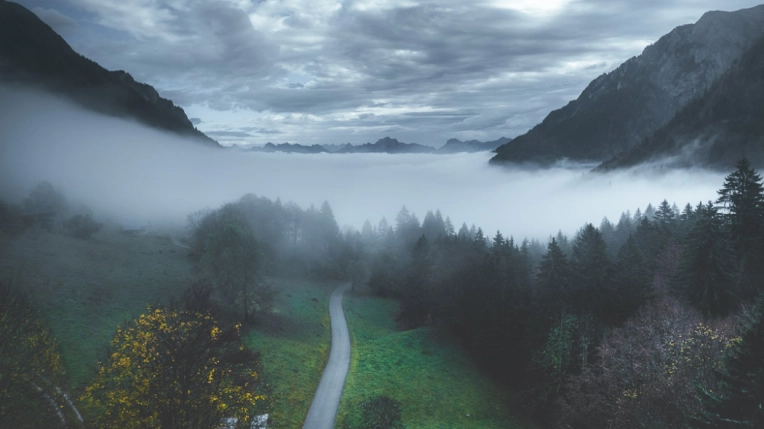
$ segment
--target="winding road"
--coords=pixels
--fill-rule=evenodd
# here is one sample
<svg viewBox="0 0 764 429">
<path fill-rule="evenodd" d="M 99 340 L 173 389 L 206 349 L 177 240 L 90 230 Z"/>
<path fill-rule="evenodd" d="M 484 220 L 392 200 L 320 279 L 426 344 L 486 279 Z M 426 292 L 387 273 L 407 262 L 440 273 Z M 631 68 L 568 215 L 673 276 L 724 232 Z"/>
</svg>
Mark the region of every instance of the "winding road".
<svg viewBox="0 0 764 429">
<path fill-rule="evenodd" d="M 350 342 L 348 329 L 342 305 L 343 295 L 349 288 L 349 283 L 335 289 L 330 296 L 329 305 L 332 335 L 330 355 L 304 424 L 302 429 L 333 429 L 338 408 L 349 367 L 350 359 Z"/>
</svg>

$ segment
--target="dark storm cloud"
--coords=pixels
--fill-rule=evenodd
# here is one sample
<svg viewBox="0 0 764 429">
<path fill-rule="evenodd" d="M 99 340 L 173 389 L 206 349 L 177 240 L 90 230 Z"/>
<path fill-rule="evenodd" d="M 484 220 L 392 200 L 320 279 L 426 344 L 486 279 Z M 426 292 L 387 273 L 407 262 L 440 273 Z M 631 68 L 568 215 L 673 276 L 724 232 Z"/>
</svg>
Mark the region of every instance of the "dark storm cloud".
<svg viewBox="0 0 764 429">
<path fill-rule="evenodd" d="M 74 48 L 111 69 L 125 69 L 156 87 L 193 115 L 202 118 L 210 130 L 241 129 L 245 126 L 280 130 L 288 140 L 301 143 L 360 142 L 377 140 L 383 131 L 396 131 L 398 139 L 440 145 L 449 137 L 490 139 L 520 134 L 540 121 L 549 112 L 575 98 L 591 79 L 611 70 L 678 25 L 696 22 L 705 11 L 719 8 L 719 3 L 710 0 L 640 1 L 619 0 L 479 1 L 448 0 L 421 2 L 402 0 L 288 0 L 278 1 L 226 0 L 120 0 L 64 0 L 65 5 L 87 16 L 92 38 L 76 40 Z M 727 11 L 755 5 L 757 0 L 730 0 L 721 5 Z M 52 12 L 60 1 L 21 0 Z M 125 37 L 99 37 L 98 30 L 121 32 Z M 253 136 L 249 143 L 264 143 Z"/>
</svg>

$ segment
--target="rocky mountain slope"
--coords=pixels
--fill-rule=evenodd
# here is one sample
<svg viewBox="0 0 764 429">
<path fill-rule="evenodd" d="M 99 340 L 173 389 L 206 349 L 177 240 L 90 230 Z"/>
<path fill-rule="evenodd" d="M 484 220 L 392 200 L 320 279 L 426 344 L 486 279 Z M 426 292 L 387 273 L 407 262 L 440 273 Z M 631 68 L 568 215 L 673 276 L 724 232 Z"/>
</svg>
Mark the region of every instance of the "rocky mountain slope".
<svg viewBox="0 0 764 429">
<path fill-rule="evenodd" d="M 476 140 L 463 141 L 453 138 L 448 140 L 445 145 L 437 149 L 434 153 L 444 154 L 448 154 L 468 152 L 492 151 L 512 140 L 511 138 L 502 137 L 493 141 L 483 142 Z"/>
<path fill-rule="evenodd" d="M 756 166 L 764 168 L 764 38 L 762 36 L 724 76 L 715 83 L 705 95 L 691 102 L 684 108 L 664 127 L 635 147 L 618 155 L 598 166 L 599 171 L 627 167 L 649 162 L 665 167 L 702 166 L 729 170 L 740 157 L 745 156 Z"/>
<path fill-rule="evenodd" d="M 391 154 L 406 153 L 431 153 L 435 151 L 434 147 L 411 143 L 403 143 L 393 138 L 385 137 L 372 144 L 370 143 L 355 146 L 348 144 L 333 153 L 387 153 Z"/>
<path fill-rule="evenodd" d="M 703 94 L 723 75 L 764 32 L 764 4 L 753 8 L 732 12 L 707 12 L 697 23 L 678 27 L 644 50 L 641 55 L 630 59 L 613 71 L 592 81 L 577 99 L 560 109 L 552 112 L 539 124 L 527 133 L 498 148 L 492 162 L 531 162 L 548 163 L 563 158 L 578 160 L 605 160 L 638 144 L 670 121 L 678 111 Z"/>
<path fill-rule="evenodd" d="M 0 81 L 4 83 L 21 84 L 63 95 L 92 110 L 113 116 L 130 117 L 150 126 L 180 134 L 212 146 L 220 145 L 195 128 L 182 109 L 169 100 L 161 97 L 155 89 L 149 85 L 135 81 L 130 74 L 123 71 L 109 71 L 74 51 L 60 36 L 34 14 L 19 4 L 0 0 Z"/>
</svg>

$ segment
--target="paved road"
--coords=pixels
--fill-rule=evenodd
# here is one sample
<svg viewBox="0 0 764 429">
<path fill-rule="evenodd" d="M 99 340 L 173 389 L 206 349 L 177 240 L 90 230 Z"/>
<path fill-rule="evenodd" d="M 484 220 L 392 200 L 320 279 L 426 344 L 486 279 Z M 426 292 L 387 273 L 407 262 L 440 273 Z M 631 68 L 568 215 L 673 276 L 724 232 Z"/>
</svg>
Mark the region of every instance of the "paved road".
<svg viewBox="0 0 764 429">
<path fill-rule="evenodd" d="M 343 293 L 351 286 L 347 284 L 336 288 L 330 296 L 329 305 L 332 335 L 330 356 L 302 429 L 333 429 L 338 408 L 349 367 L 350 357 L 350 340 L 347 325 L 342 306 Z"/>
</svg>

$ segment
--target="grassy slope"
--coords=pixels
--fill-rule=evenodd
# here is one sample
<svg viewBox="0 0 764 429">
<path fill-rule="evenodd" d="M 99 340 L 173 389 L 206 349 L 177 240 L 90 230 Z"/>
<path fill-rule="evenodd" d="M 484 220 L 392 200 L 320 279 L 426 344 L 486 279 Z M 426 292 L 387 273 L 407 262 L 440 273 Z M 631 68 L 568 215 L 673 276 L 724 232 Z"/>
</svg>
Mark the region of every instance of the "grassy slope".
<svg viewBox="0 0 764 429">
<path fill-rule="evenodd" d="M 17 277 L 31 293 L 49 320 L 49 324 L 61 345 L 63 358 L 74 386 L 82 386 L 95 368 L 98 358 L 113 336 L 118 325 L 144 312 L 148 304 L 165 302 L 172 296 L 180 296 L 188 285 L 188 280 L 192 275 L 192 265 L 184 250 L 173 245 L 169 238 L 152 235 L 130 237 L 120 234 L 116 227 L 105 226 L 103 230 L 87 241 L 39 230 L 30 230 L 14 239 L 0 236 L 0 275 Z"/>
<path fill-rule="evenodd" d="M 359 403 L 365 399 L 379 395 L 386 395 L 399 401 L 403 406 L 402 420 L 407 428 L 496 428 L 507 429 L 532 427 L 512 417 L 508 408 L 509 398 L 500 388 L 477 369 L 455 344 L 434 334 L 428 327 L 402 332 L 396 331 L 393 316 L 399 309 L 395 301 L 347 293 L 345 297 L 345 310 L 353 340 L 351 366 L 339 411 L 337 428 L 355 428 L 360 421 Z"/>
</svg>

